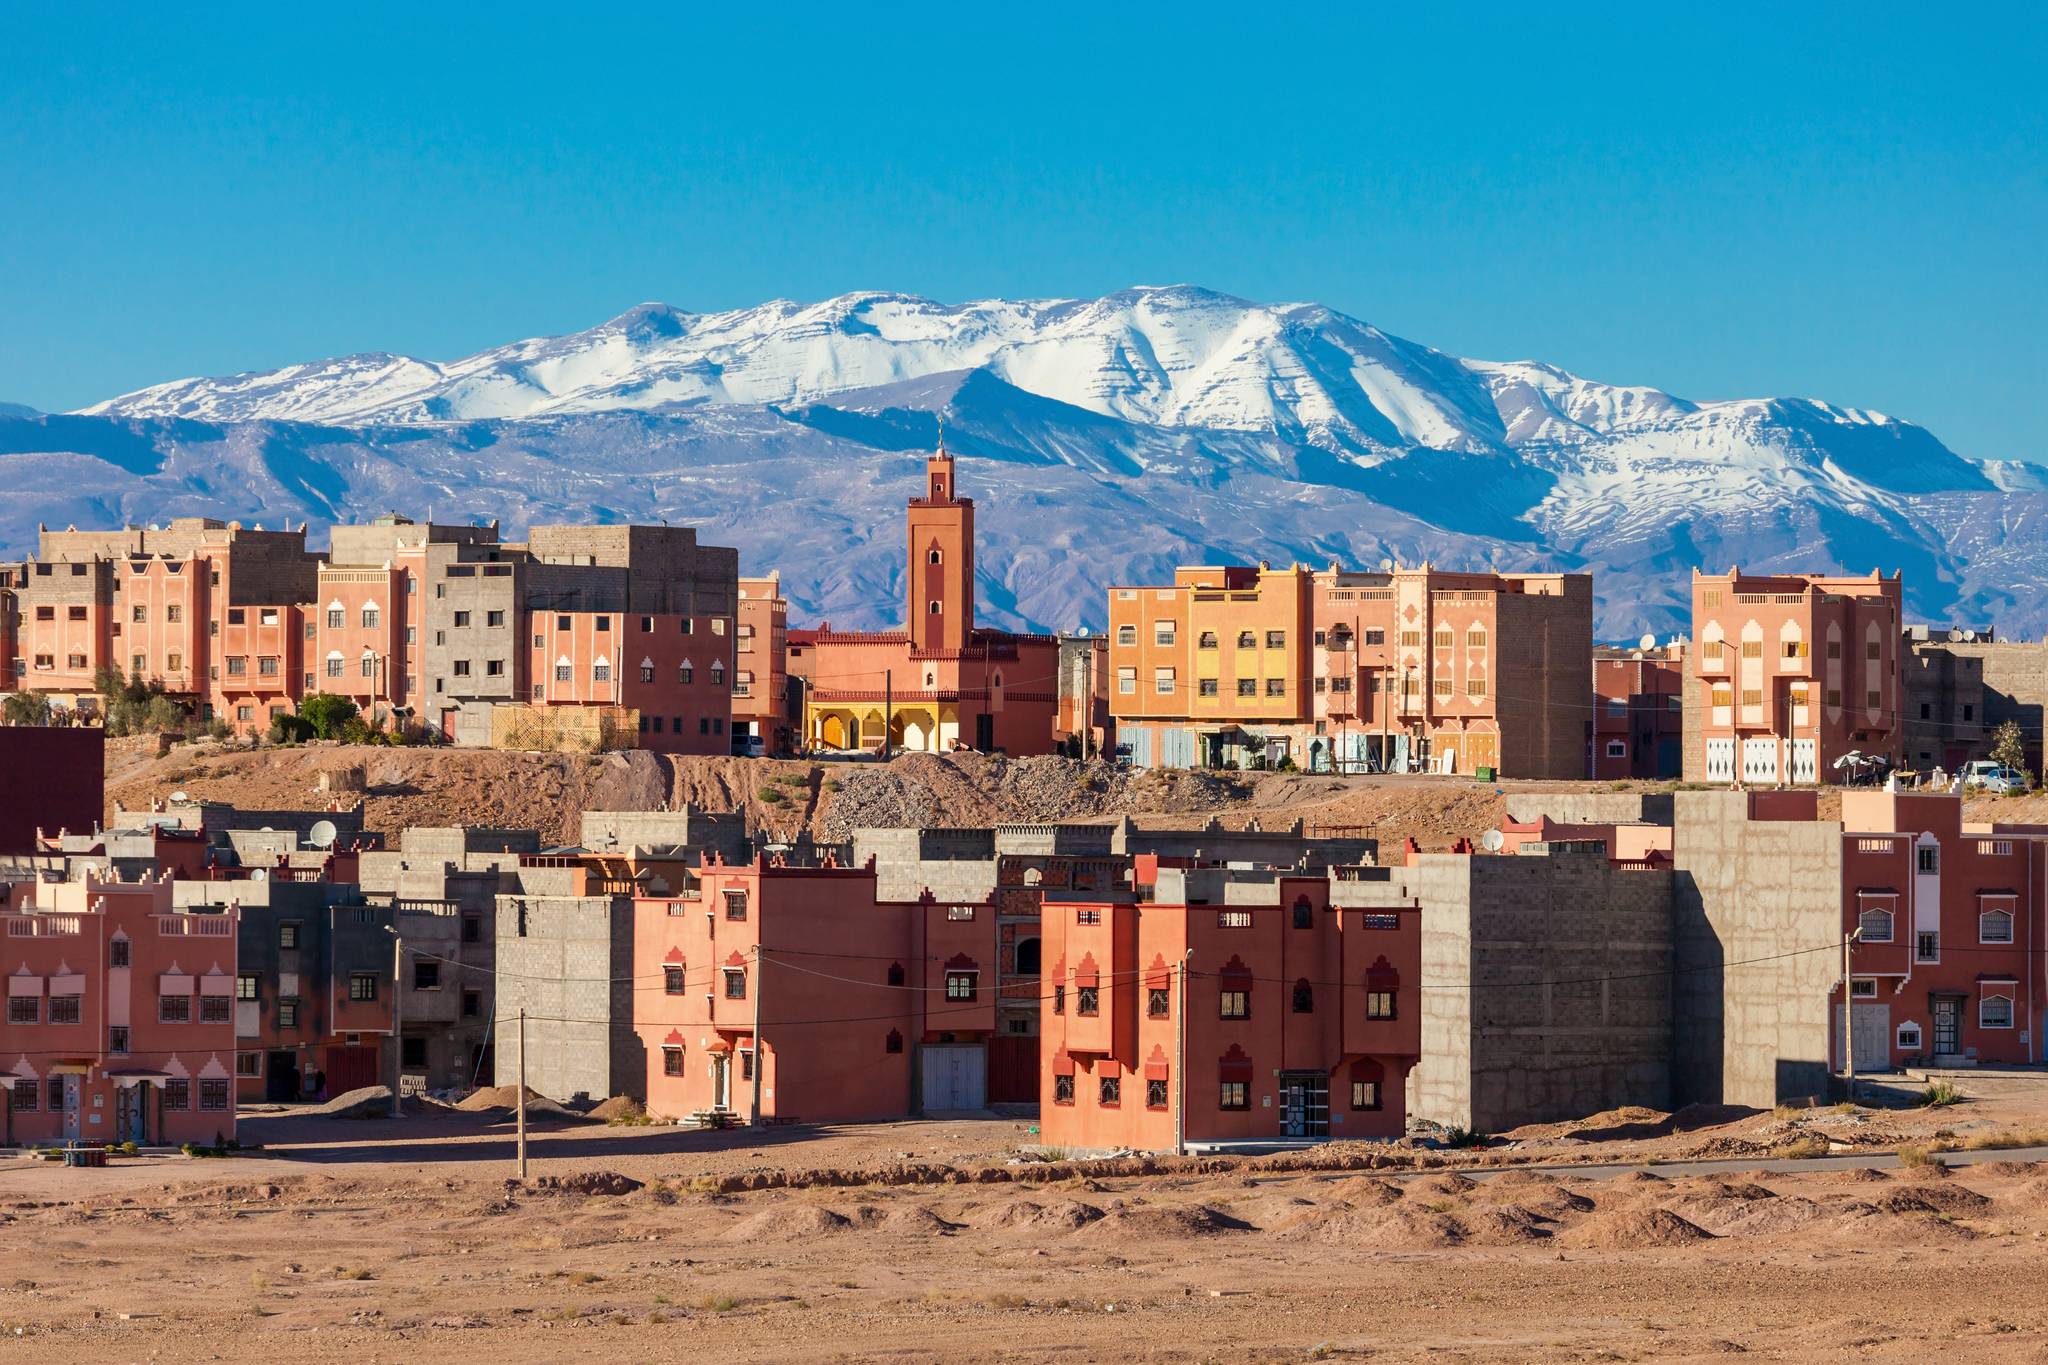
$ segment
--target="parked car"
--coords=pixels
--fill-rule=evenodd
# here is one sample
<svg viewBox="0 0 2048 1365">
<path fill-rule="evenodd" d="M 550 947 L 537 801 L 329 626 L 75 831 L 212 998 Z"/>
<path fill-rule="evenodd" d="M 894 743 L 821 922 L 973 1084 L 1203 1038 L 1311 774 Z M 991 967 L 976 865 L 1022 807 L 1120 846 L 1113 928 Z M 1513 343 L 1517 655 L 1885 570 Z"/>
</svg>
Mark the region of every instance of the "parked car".
<svg viewBox="0 0 2048 1365">
<path fill-rule="evenodd" d="M 2018 794 L 2030 789 L 2030 778 L 2024 771 L 2004 766 L 1994 761 L 1982 760 L 1969 763 L 1962 772 L 1963 786 L 2000 794 Z"/>
<path fill-rule="evenodd" d="M 755 734 L 736 738 L 732 746 L 735 756 L 758 758 L 766 756 L 766 743 L 763 737 Z"/>
</svg>

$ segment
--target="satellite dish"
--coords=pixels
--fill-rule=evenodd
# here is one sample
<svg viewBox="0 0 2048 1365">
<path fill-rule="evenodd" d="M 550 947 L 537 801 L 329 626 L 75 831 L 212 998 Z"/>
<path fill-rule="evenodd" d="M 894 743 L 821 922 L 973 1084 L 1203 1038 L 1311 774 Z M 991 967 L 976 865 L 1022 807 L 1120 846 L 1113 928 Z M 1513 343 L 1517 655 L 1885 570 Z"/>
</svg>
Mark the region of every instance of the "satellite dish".
<svg viewBox="0 0 2048 1365">
<path fill-rule="evenodd" d="M 174 803 L 187 803 L 190 799 L 187 793 L 181 789 L 172 793 L 170 799 Z"/>
<path fill-rule="evenodd" d="M 1961 639 L 1965 642 L 1975 642 L 1977 632 L 1973 629 L 1965 629 L 1961 631 Z"/>
<path fill-rule="evenodd" d="M 268 871 L 262 867 L 251 868 L 249 880 L 257 882 L 268 881 Z"/>
<path fill-rule="evenodd" d="M 1504 834 L 1499 829 L 1489 829 L 1483 833 L 1480 841 L 1483 849 L 1490 853 L 1499 853 L 1504 846 L 1505 841 Z"/>
<path fill-rule="evenodd" d="M 1382 572 L 1391 572 L 1394 566 L 1392 559 L 1381 559 L 1378 569 Z"/>
<path fill-rule="evenodd" d="M 323 819 L 313 824 L 309 831 L 309 840 L 315 848 L 331 848 L 338 837 L 338 827 L 330 820 Z"/>
<path fill-rule="evenodd" d="M 1655 649 L 1656 639 L 1654 633 L 1645 633 L 1639 639 L 1639 648 L 1645 652 Z"/>
</svg>

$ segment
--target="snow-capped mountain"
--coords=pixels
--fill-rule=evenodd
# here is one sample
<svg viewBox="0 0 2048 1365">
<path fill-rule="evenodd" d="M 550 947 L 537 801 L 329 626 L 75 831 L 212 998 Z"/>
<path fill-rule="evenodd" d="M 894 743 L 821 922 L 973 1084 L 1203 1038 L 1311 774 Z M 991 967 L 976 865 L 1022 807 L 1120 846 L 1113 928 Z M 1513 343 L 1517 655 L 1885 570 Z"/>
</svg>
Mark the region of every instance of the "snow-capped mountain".
<svg viewBox="0 0 2048 1365">
<path fill-rule="evenodd" d="M 668 516 L 742 548 L 749 572 L 780 566 L 799 605 L 849 625 L 888 620 L 900 567 L 898 510 L 942 418 L 982 513 L 984 591 L 995 620 L 1059 628 L 1102 619 L 1105 583 L 1143 581 L 1189 559 L 1432 560 L 1449 564 L 1590 568 L 1598 574 L 1603 636 L 1680 626 L 1691 567 L 1904 568 L 1917 613 L 2048 627 L 2048 610 L 2028 587 L 2048 558 L 2038 523 L 2048 487 L 2032 465 L 1966 461 L 1910 422 L 1799 398 L 1695 402 L 1652 389 L 1601 384 L 1541 363 L 1462 360 L 1314 304 L 1261 305 L 1190 287 L 1133 288 L 1095 300 L 986 301 L 955 306 L 883 292 L 701 315 L 647 303 L 583 333 L 522 341 L 447 363 L 381 353 L 150 387 L 66 416 L 0 415 L 0 546 L 29 549 L 35 521 L 150 520 L 176 511 L 332 521 L 399 505 L 420 514 L 529 520 Z"/>
</svg>

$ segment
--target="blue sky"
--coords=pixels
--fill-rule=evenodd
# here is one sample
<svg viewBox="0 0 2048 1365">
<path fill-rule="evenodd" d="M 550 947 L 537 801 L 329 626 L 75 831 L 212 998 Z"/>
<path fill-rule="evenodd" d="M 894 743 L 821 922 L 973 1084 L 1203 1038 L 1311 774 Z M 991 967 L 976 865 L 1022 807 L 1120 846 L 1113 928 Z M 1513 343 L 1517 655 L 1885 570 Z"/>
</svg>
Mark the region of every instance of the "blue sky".
<svg viewBox="0 0 2048 1365">
<path fill-rule="evenodd" d="M 420 16 L 403 10 L 52 6 L 0 9 L 0 398 L 63 409 L 161 380 L 381 348 L 444 359 L 523 336 L 582 328 L 648 298 L 701 310 L 883 287 L 939 297 L 1091 295 L 1134 283 L 1193 282 L 1263 300 L 1312 299 L 1461 355 L 1545 359 L 1605 381 L 1653 384 L 1693 398 L 1800 393 L 1922 421 L 1963 454 L 2048 459 L 2041 409 L 2048 355 L 2048 111 L 2040 8 L 1518 6 L 1289 8 L 1188 4 L 1146 13 L 960 6 L 790 6 L 770 21 L 674 6 L 585 18 L 551 5 Z"/>
</svg>

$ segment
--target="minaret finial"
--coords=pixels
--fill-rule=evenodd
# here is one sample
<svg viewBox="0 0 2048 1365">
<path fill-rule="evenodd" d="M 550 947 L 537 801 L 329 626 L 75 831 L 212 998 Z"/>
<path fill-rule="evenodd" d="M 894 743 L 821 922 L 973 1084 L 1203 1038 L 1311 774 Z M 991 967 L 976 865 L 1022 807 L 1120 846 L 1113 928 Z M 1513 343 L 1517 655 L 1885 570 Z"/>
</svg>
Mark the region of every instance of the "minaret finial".
<svg viewBox="0 0 2048 1365">
<path fill-rule="evenodd" d="M 943 413 L 936 415 L 938 431 L 937 448 L 937 454 L 941 457 L 945 457 Z"/>
</svg>

